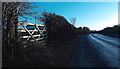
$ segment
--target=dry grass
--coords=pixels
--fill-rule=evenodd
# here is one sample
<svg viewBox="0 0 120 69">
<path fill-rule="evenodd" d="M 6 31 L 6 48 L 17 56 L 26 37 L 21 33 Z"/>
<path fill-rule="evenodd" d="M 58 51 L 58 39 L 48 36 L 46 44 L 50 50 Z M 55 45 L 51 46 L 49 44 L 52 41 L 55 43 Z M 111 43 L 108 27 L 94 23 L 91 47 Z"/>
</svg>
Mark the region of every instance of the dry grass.
<svg viewBox="0 0 120 69">
<path fill-rule="evenodd" d="M 67 40 L 69 41 L 62 43 L 64 42 L 57 42 L 53 44 L 50 45 L 49 48 L 56 57 L 55 57 L 54 61 L 56 62 L 56 66 L 59 67 L 68 67 L 70 63 L 70 61 L 73 55 L 75 49 L 77 45 L 77 38 L 71 40 Z"/>
<path fill-rule="evenodd" d="M 22 46 L 22 44 L 19 46 L 18 55 L 14 57 L 11 57 L 8 62 L 5 66 L 8 67 L 63 67 L 68 66 L 72 57 L 72 55 L 75 49 L 77 43 L 77 39 L 73 39 L 71 40 L 70 40 L 66 42 L 62 43 L 64 42 L 57 42 L 53 44 L 51 44 L 47 46 L 41 43 L 36 42 L 28 43 L 27 44 L 28 46 L 26 47 Z"/>
</svg>

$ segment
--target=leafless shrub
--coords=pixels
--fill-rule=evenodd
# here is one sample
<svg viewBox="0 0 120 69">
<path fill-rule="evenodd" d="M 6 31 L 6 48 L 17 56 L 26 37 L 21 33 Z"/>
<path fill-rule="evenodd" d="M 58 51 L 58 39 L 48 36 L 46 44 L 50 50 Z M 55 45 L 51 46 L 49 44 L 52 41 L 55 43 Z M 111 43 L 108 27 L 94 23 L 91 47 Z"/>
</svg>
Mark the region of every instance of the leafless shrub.
<svg viewBox="0 0 120 69">
<path fill-rule="evenodd" d="M 76 18 L 74 17 L 72 18 L 70 18 L 70 23 L 73 25 L 75 25 L 76 21 Z"/>
</svg>

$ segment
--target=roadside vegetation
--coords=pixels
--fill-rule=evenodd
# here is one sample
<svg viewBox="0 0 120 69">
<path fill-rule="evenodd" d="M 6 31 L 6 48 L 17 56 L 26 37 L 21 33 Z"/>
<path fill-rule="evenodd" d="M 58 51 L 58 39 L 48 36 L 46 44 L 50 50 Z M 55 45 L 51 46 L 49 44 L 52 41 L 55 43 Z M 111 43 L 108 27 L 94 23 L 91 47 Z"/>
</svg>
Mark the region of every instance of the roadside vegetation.
<svg viewBox="0 0 120 69">
<path fill-rule="evenodd" d="M 112 26 L 114 27 L 109 27 L 102 29 L 104 30 L 96 31 L 92 31 L 92 33 L 99 33 L 104 35 L 113 37 L 120 38 L 120 24 L 116 25 Z"/>
<path fill-rule="evenodd" d="M 44 12 L 41 13 L 42 15 L 36 11 L 32 11 L 33 8 L 37 8 L 33 6 L 32 7 L 31 3 L 23 2 L 14 2 L 16 3 L 10 2 L 5 2 L 3 3 L 2 4 L 2 10 L 3 14 L 2 15 L 2 27 L 3 25 L 2 32 L 2 53 L 3 60 L 2 62 L 3 68 L 8 67 L 47 67 L 55 66 L 54 67 L 64 66 L 62 67 L 68 66 L 71 58 L 77 45 L 77 36 L 79 35 L 91 33 L 88 27 L 81 28 L 77 28 L 75 27 L 71 24 L 62 16 L 58 15 L 54 13 Z M 28 40 L 25 46 L 22 41 L 19 38 L 20 35 L 19 34 L 17 28 L 18 30 L 18 21 L 19 23 L 18 17 L 21 17 L 26 19 L 26 20 L 28 19 L 27 16 L 34 17 L 35 17 L 36 14 L 37 19 L 45 24 L 46 28 L 47 28 L 48 36 L 47 42 L 46 44 L 39 42 L 29 42 Z M 40 16 L 37 16 L 38 15 Z"/>
<path fill-rule="evenodd" d="M 108 27 L 100 31 L 92 31 L 88 28 L 90 27 L 79 27 L 77 28 L 74 26 L 76 22 L 76 18 L 71 18 L 69 23 L 64 16 L 62 16 L 58 14 L 49 12 L 42 11 L 33 11 L 33 9 L 39 9 L 36 7 L 32 6 L 32 4 L 27 2 L 3 2 L 2 5 L 2 45 L 2 56 L 3 60 L 2 62 L 3 68 L 6 67 L 65 67 L 69 66 L 70 60 L 71 62 L 72 57 L 77 45 L 78 41 L 78 36 L 85 35 L 83 34 L 98 33 L 103 34 L 109 36 L 116 37 L 120 38 L 120 25 L 116 25 L 113 27 Z M 30 17 L 36 18 L 38 21 L 43 23 L 47 29 L 47 39 L 46 43 L 47 44 L 36 41 L 34 42 L 27 41 L 26 45 L 24 45 L 23 40 L 22 42 L 19 38 L 20 36 L 18 32 L 18 27 L 19 17 L 24 19 L 27 20 L 29 16 Z"/>
</svg>

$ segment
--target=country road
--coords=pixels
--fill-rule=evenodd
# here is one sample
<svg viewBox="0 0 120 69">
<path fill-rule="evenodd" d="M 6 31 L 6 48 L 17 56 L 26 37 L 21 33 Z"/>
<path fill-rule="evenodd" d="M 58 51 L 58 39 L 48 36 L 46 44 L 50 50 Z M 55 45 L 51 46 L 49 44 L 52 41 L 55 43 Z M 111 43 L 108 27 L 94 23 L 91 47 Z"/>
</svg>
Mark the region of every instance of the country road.
<svg viewBox="0 0 120 69">
<path fill-rule="evenodd" d="M 77 47 L 74 55 L 71 62 L 70 67 L 118 67 L 119 65 L 118 61 L 119 59 L 118 60 L 119 56 L 119 52 L 118 54 L 120 46 L 119 45 L 120 39 L 106 36 L 99 34 L 88 34 L 90 35 L 85 35 L 80 37 L 79 40 L 78 45 Z"/>
</svg>

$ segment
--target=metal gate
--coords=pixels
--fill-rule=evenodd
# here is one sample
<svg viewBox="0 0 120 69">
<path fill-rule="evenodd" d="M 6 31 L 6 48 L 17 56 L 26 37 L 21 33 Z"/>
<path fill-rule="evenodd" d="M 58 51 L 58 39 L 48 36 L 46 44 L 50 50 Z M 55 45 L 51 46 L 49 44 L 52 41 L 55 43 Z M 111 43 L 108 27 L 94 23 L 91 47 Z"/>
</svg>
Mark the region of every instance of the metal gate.
<svg viewBox="0 0 120 69">
<path fill-rule="evenodd" d="M 45 26 L 40 24 L 36 24 L 24 22 L 19 22 L 18 25 L 18 31 L 20 34 L 20 38 L 21 40 L 34 41 L 40 41 L 44 42 L 47 38 L 46 30 Z M 22 28 L 20 28 L 21 25 Z"/>
</svg>

